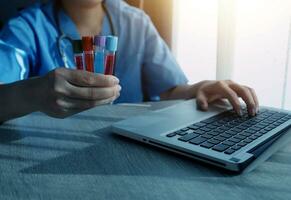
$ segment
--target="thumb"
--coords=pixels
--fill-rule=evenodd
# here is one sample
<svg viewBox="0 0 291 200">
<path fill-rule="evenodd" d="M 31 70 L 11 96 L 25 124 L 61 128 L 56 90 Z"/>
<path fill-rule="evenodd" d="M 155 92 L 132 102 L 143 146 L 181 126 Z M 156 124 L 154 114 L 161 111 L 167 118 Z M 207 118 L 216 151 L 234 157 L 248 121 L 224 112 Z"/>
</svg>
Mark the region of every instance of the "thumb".
<svg viewBox="0 0 291 200">
<path fill-rule="evenodd" d="M 206 111 L 208 110 L 208 103 L 206 95 L 204 93 L 200 92 L 200 94 L 199 92 L 196 98 L 197 108 L 201 110 Z"/>
</svg>

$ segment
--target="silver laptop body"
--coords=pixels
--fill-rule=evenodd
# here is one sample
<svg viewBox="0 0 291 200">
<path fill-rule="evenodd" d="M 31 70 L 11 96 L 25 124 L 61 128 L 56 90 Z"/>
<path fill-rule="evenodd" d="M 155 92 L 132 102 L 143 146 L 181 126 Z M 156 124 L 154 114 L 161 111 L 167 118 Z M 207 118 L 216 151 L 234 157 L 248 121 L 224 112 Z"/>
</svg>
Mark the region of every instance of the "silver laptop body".
<svg viewBox="0 0 291 200">
<path fill-rule="evenodd" d="M 290 126 L 291 120 L 289 120 L 245 146 L 231 155 L 228 155 L 222 152 L 219 152 L 186 142 L 181 141 L 174 137 L 167 137 L 166 135 L 173 132 L 214 116 L 227 110 L 227 108 L 211 107 L 208 112 L 203 112 L 196 109 L 196 100 L 188 100 L 158 111 L 151 111 L 143 115 L 130 118 L 116 123 L 112 125 L 112 131 L 117 134 L 145 143 L 161 148 L 213 165 L 232 171 L 241 172 L 248 166 L 279 138 L 286 133 Z M 290 114 L 290 112 L 272 108 L 262 107 L 265 108 Z"/>
</svg>

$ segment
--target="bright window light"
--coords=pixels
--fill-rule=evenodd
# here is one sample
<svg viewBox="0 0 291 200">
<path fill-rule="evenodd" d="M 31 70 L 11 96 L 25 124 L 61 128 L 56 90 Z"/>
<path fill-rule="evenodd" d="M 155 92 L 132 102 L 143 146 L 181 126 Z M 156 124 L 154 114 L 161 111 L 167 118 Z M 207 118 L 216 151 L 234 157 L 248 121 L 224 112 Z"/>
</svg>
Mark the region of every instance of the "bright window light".
<svg viewBox="0 0 291 200">
<path fill-rule="evenodd" d="M 178 61 L 188 77 L 191 83 L 206 79 L 215 79 L 221 67 L 217 68 L 217 57 L 223 60 L 231 55 L 233 62 L 232 67 L 226 66 L 224 70 L 232 70 L 231 74 L 231 78 L 240 83 L 248 85 L 256 89 L 260 100 L 261 105 L 273 106 L 279 108 L 283 107 L 291 109 L 291 70 L 290 66 L 291 62 L 291 38 L 290 34 L 291 28 L 291 0 L 231 0 L 234 6 L 229 6 L 229 9 L 234 9 L 235 15 L 224 15 L 225 19 L 218 20 L 218 11 L 221 6 L 222 1 L 227 2 L 226 0 L 174 0 L 174 42 L 173 49 Z M 225 27 L 224 34 L 228 34 L 233 30 L 234 42 L 234 46 L 229 53 L 220 54 L 218 50 L 221 50 L 221 38 L 218 34 L 218 28 Z M 229 17 L 233 18 L 234 23 L 232 24 Z M 223 26 L 228 24 L 233 27 Z"/>
</svg>

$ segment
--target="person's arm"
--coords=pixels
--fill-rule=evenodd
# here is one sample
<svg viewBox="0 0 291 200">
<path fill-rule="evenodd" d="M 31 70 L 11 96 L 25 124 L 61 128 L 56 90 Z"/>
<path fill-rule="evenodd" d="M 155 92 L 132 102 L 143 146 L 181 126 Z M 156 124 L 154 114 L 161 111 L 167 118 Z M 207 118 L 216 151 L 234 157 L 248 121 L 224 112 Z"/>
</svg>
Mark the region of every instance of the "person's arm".
<svg viewBox="0 0 291 200">
<path fill-rule="evenodd" d="M 145 27 L 144 31 L 139 30 L 139 33 L 144 33 L 143 37 L 145 40 L 144 49 L 143 72 L 144 90 L 149 97 L 160 97 L 161 100 L 178 99 L 185 99 L 196 98 L 198 107 L 203 110 L 208 110 L 208 104 L 220 99 L 228 99 L 238 114 L 241 114 L 241 110 L 239 98 L 240 97 L 247 103 L 248 111 L 251 115 L 255 115 L 258 109 L 259 104 L 254 90 L 246 86 L 242 86 L 231 81 L 203 81 L 193 85 L 187 85 L 188 81 L 185 75 L 180 67 L 177 63 L 174 57 L 154 26 L 149 17 L 145 15 L 140 23 Z"/>
<path fill-rule="evenodd" d="M 203 81 L 193 85 L 181 85 L 173 88 L 165 92 L 160 95 L 161 100 L 178 99 L 187 99 L 196 98 L 198 107 L 203 110 L 207 110 L 209 104 L 217 100 L 222 99 L 227 99 L 231 104 L 236 112 L 241 116 L 241 107 L 240 103 L 239 98 L 243 99 L 247 106 L 249 113 L 254 116 L 258 111 L 259 107 L 258 99 L 255 92 L 252 88 L 245 86 L 240 85 L 232 81 L 226 80 L 228 81 Z"/>
<path fill-rule="evenodd" d="M 29 113 L 36 111 L 37 109 L 36 107 L 37 103 L 35 102 L 37 98 L 36 98 L 33 85 L 38 85 L 35 83 L 39 80 L 35 79 L 30 79 L 32 80 L 21 81 L 11 84 L 4 84 L 0 85 L 0 122 L 4 122 L 14 118 L 20 117 Z"/>
<path fill-rule="evenodd" d="M 175 87 L 179 85 L 185 85 L 183 88 L 178 88 L 175 91 L 175 96 L 182 98 L 185 96 L 183 92 L 179 92 L 182 90 L 187 90 L 186 84 L 188 81 L 186 77 L 167 45 L 161 37 L 153 24 L 148 16 L 144 16 L 143 20 L 146 28 L 144 32 L 144 37 L 145 42 L 144 49 L 143 72 L 143 77 L 144 91 L 151 99 L 158 99 L 161 93 Z"/>
<path fill-rule="evenodd" d="M 40 111 L 52 117 L 60 118 L 64 118 L 91 108 L 112 102 L 119 97 L 121 88 L 119 85 L 119 80 L 112 76 L 98 75 L 83 71 L 60 68 L 51 72 L 45 76 L 24 80 L 9 84 L 0 85 L 0 122 L 4 122 L 16 118 L 23 116 L 36 111 Z"/>
</svg>

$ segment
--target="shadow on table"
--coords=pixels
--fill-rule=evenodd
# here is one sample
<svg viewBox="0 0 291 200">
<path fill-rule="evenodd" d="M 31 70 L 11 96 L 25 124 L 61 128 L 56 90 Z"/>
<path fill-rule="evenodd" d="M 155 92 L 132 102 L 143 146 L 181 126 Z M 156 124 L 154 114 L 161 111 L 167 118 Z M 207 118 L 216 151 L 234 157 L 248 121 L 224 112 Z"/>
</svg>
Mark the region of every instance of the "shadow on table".
<svg viewBox="0 0 291 200">
<path fill-rule="evenodd" d="M 226 177 L 234 175 L 223 171 L 219 170 L 208 165 L 199 163 L 187 158 L 182 157 L 150 146 L 108 133 L 106 137 L 104 137 L 96 144 L 91 146 L 56 158 L 41 162 L 38 164 L 20 171 L 23 173 L 28 174 L 61 174 L 84 175 L 103 175 L 150 176 L 167 177 L 181 179 L 190 179 L 196 177 Z M 108 129 L 104 129 L 95 133 L 97 134 L 101 132 L 108 132 Z"/>
<path fill-rule="evenodd" d="M 22 139 L 26 137 L 27 137 L 47 138 L 51 139 L 67 141 L 72 141 L 90 143 L 94 143 L 94 137 L 87 136 L 83 135 L 74 135 L 64 134 L 59 131 L 58 133 L 58 129 L 48 129 L 47 131 L 47 127 L 45 130 L 41 129 L 35 130 L 23 130 L 19 131 L 25 126 L 21 126 L 17 128 L 19 129 L 1 128 L 0 129 L 0 144 L 3 143 L 7 143 Z"/>
<path fill-rule="evenodd" d="M 23 126 L 19 126 L 15 127 L 11 126 L 4 126 L 0 128 L 0 159 L 8 162 L 14 160 L 12 161 L 29 162 L 41 162 L 47 158 L 51 156 L 50 152 L 61 152 L 70 153 L 75 151 L 81 148 L 85 145 L 89 146 L 90 145 L 98 143 L 100 137 L 93 136 L 82 134 L 78 135 L 74 134 L 66 134 L 60 130 L 54 128 L 36 129 L 31 129 L 36 127 Z M 33 151 L 37 151 L 46 152 L 46 154 L 42 152 L 42 157 L 38 158 L 33 157 L 27 152 L 31 152 L 33 155 Z M 23 142 L 26 137 L 31 142 L 27 143 Z M 75 145 L 74 146 L 70 145 L 68 146 L 66 145 L 71 142 Z M 55 145 L 57 141 L 58 145 Z"/>
<path fill-rule="evenodd" d="M 94 114 L 96 115 L 80 114 L 75 114 L 77 115 L 70 116 L 69 120 L 70 119 L 74 119 L 83 120 L 87 121 L 86 120 L 107 122 L 117 122 L 121 120 L 124 120 L 124 118 L 120 117 L 114 117 L 98 115 Z M 42 113 L 37 112 L 32 114 L 35 116 L 43 117 L 47 118 L 47 116 L 46 115 Z"/>
<path fill-rule="evenodd" d="M 137 176 L 149 176 L 168 177 L 180 179 L 190 179 L 196 177 L 230 177 L 236 175 L 202 163 L 153 147 L 119 136 L 111 134 L 109 128 L 106 128 L 95 131 L 91 136 L 66 135 L 61 133 L 42 131 L 20 131 L 0 128 L 0 144 L 12 144 L 13 141 L 20 140 L 25 137 L 49 138 L 55 140 L 80 142 L 87 143 L 89 147 L 79 149 L 56 149 L 58 150 L 66 150 L 65 154 L 56 157 L 37 161 L 38 164 L 32 166 L 21 170 L 22 173 L 29 174 L 58 174 L 87 175 L 114 175 Z M 35 146 L 35 148 L 50 150 L 57 150 L 46 146 Z M 18 143 L 18 148 L 28 148 L 20 143 Z M 291 159 L 284 159 L 285 164 L 287 162 L 291 163 Z M 4 159 L 9 159 L 9 156 Z"/>
</svg>

